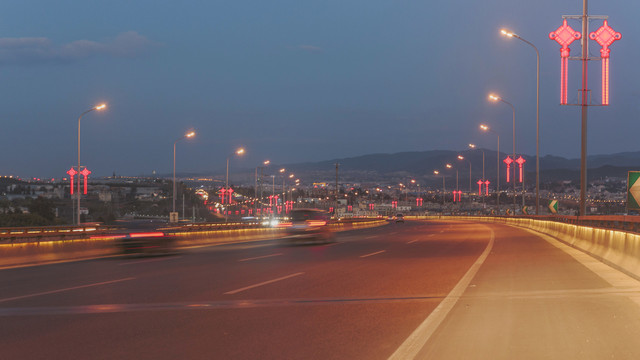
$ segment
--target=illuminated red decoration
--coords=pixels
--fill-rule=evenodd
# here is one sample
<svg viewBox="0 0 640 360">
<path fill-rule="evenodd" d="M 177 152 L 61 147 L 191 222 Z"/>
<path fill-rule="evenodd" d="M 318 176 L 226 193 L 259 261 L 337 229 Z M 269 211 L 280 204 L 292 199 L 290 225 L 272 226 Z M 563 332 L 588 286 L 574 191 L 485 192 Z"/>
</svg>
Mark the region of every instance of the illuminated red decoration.
<svg viewBox="0 0 640 360">
<path fill-rule="evenodd" d="M 71 169 L 66 172 L 70 177 L 70 194 L 74 194 L 74 178 L 75 176 L 78 172 L 72 167 Z"/>
<path fill-rule="evenodd" d="M 600 51 L 602 59 L 602 105 L 609 105 L 609 63 L 610 51 L 609 46 L 615 41 L 621 39 L 621 34 L 615 31 L 608 25 L 608 21 L 605 19 L 603 25 L 595 31 L 589 34 L 589 38 L 596 41 L 602 47 Z"/>
<path fill-rule="evenodd" d="M 394 200 L 393 202 L 392 200 L 392 208 L 395 208 L 393 209 L 397 208 L 397 204 L 398 202 Z"/>
<path fill-rule="evenodd" d="M 335 208 L 331 207 L 329 208 L 329 212 L 333 213 L 334 209 Z"/>
<path fill-rule="evenodd" d="M 353 208 L 352 209 L 352 205 L 348 205 L 348 212 L 352 212 Z"/>
<path fill-rule="evenodd" d="M 510 181 L 510 168 L 511 164 L 515 161 L 509 156 L 507 156 L 507 158 L 502 161 L 507 165 L 506 175 L 507 173 L 506 180 L 508 184 Z"/>
<path fill-rule="evenodd" d="M 228 190 L 227 188 L 228 200 L 228 204 L 231 204 L 232 202 L 232 193 L 235 191 L 231 188 L 229 188 Z"/>
<path fill-rule="evenodd" d="M 560 104 L 565 105 L 567 104 L 567 94 L 568 72 L 568 60 L 570 53 L 570 49 L 569 47 L 572 42 L 581 38 L 581 33 L 574 30 L 567 24 L 567 20 L 565 18 L 562 25 L 556 31 L 549 33 L 549 38 L 558 42 L 561 46 L 560 53 L 561 51 L 561 85 L 560 89 L 561 93 L 561 97 Z"/>
<path fill-rule="evenodd" d="M 485 195 L 488 196 L 489 194 L 489 187 L 490 181 L 486 180 L 484 183 L 484 184 L 486 187 L 486 191 Z"/>
<path fill-rule="evenodd" d="M 478 180 L 477 185 L 478 183 L 479 188 L 478 195 L 481 196 L 482 194 L 482 185 L 485 183 L 481 180 Z"/>
<path fill-rule="evenodd" d="M 416 198 L 416 206 L 423 206 L 423 199 L 421 198 Z"/>
<path fill-rule="evenodd" d="M 219 192 L 220 192 L 220 194 L 221 204 L 225 204 L 225 198 L 226 190 L 225 188 L 221 188 Z"/>
<path fill-rule="evenodd" d="M 461 201 L 461 197 L 462 191 L 457 191 L 455 190 L 451 193 L 453 193 L 453 201 L 455 202 L 459 202 Z"/>
<path fill-rule="evenodd" d="M 80 170 L 80 175 L 83 175 L 84 177 L 84 188 L 83 192 L 86 196 L 87 192 L 87 179 L 89 174 L 91 174 L 91 170 L 90 172 L 87 168 L 84 168 L 81 172 Z"/>
<path fill-rule="evenodd" d="M 523 180 L 523 166 L 526 161 L 521 155 L 519 158 L 514 161 L 519 164 L 519 179 L 522 184 Z"/>
</svg>

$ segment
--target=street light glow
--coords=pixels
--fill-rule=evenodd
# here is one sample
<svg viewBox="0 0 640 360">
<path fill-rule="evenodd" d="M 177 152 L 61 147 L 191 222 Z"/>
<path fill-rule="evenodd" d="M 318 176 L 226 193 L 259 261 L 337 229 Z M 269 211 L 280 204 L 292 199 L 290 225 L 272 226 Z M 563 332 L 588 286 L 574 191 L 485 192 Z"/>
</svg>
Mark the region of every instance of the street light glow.
<svg viewBox="0 0 640 360">
<path fill-rule="evenodd" d="M 476 147 L 476 145 L 474 144 L 470 144 L 472 143 L 468 144 L 469 147 L 475 149 Z"/>
<path fill-rule="evenodd" d="M 106 108 L 106 104 L 102 103 L 104 104 L 101 104 L 95 107 L 94 109 L 97 110 L 101 110 Z"/>
<path fill-rule="evenodd" d="M 189 138 L 195 136 L 195 131 L 192 131 L 186 134 L 185 133 L 185 137 Z"/>
<path fill-rule="evenodd" d="M 498 101 L 502 99 L 498 96 L 493 94 L 489 94 L 489 99 L 493 101 Z"/>
<path fill-rule="evenodd" d="M 487 131 L 490 129 L 487 125 L 481 124 L 480 127 L 482 130 Z"/>
<path fill-rule="evenodd" d="M 452 165 L 450 164 L 446 164 L 446 167 L 450 169 L 451 167 L 452 169 Z"/>
<path fill-rule="evenodd" d="M 458 155 L 457 158 L 460 160 L 464 160 L 464 157 L 462 155 Z"/>
<path fill-rule="evenodd" d="M 280 173 L 284 173 L 286 170 L 287 169 L 283 168 L 279 170 Z"/>
<path fill-rule="evenodd" d="M 294 176 L 294 174 L 290 174 L 289 177 L 289 178 L 293 178 Z"/>
<path fill-rule="evenodd" d="M 439 174 L 439 171 L 438 170 L 434 170 L 434 174 L 437 175 Z"/>
<path fill-rule="evenodd" d="M 265 160 L 263 163 L 265 166 L 270 164 L 270 160 Z"/>
<path fill-rule="evenodd" d="M 501 34 L 502 34 L 508 37 L 513 37 L 515 34 L 514 33 L 509 31 L 505 29 L 502 29 L 500 30 Z"/>
<path fill-rule="evenodd" d="M 244 154 L 245 150 L 244 148 L 240 148 L 235 152 L 237 155 L 241 155 Z"/>
</svg>

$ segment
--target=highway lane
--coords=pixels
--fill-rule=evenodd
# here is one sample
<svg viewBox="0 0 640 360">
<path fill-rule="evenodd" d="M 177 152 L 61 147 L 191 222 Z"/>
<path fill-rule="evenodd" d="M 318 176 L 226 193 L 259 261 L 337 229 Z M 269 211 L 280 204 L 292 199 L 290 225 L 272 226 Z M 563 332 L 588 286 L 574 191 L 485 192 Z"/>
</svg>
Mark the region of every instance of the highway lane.
<svg viewBox="0 0 640 360">
<path fill-rule="evenodd" d="M 106 259 L 0 271 L 0 347 L 3 358 L 64 359 L 72 358 L 201 359 L 385 359 L 400 349 L 450 293 L 486 249 L 494 232 L 495 244 L 464 293 L 432 334 L 421 334 L 422 342 L 414 353 L 404 353 L 403 358 L 527 358 L 516 354 L 550 355 L 562 341 L 569 343 L 572 337 L 565 334 L 583 325 L 593 342 L 601 345 L 595 353 L 608 355 L 608 341 L 625 349 L 623 354 L 633 354 L 637 347 L 627 337 L 597 338 L 622 329 L 639 330 L 638 304 L 612 290 L 613 286 L 571 256 L 540 237 L 520 229 L 499 225 L 439 221 L 410 223 L 339 233 L 335 244 L 290 247 L 277 240 L 189 249 L 175 256 L 123 259 Z M 577 300 L 587 291 L 588 302 L 579 307 L 557 305 L 566 299 Z M 618 309 L 612 322 L 610 311 L 594 316 L 601 308 Z M 602 320 L 608 333 L 603 335 L 596 325 Z M 546 348 L 547 339 L 554 338 L 553 346 Z M 545 352 L 529 352 L 537 346 Z"/>
</svg>

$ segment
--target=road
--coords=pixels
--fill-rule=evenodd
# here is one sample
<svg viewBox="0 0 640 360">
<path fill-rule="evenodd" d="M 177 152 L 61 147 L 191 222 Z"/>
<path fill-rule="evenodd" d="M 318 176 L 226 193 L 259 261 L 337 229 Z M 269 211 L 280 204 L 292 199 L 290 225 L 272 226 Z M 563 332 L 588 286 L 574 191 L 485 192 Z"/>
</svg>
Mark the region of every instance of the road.
<svg viewBox="0 0 640 360">
<path fill-rule="evenodd" d="M 640 358 L 640 346 L 635 339 L 640 330 L 640 283 L 564 245 L 522 229 L 502 225 L 449 221 L 411 222 L 336 234 L 337 242 L 324 245 L 290 246 L 274 240 L 187 249 L 177 255 L 141 258 L 114 258 L 0 270 L 0 359 L 390 359 L 567 359 Z"/>
</svg>

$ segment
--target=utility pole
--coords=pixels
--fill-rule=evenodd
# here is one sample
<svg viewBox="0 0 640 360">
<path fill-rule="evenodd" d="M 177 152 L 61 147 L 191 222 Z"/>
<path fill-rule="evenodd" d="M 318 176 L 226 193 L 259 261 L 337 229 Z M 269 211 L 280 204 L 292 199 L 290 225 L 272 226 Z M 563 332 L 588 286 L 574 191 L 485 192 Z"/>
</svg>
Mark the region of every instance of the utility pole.
<svg viewBox="0 0 640 360">
<path fill-rule="evenodd" d="M 582 69 L 581 110 L 581 172 L 580 177 L 581 187 L 580 194 L 579 215 L 582 216 L 586 215 L 586 199 L 587 177 L 587 137 L 588 93 L 588 77 L 588 44 L 589 40 L 588 35 L 588 0 L 583 0 L 582 29 L 582 35 L 581 39 L 582 45 L 582 51 L 581 55 Z"/>
<path fill-rule="evenodd" d="M 335 204 L 334 213 L 336 216 L 337 217 L 338 202 L 339 190 L 338 186 L 339 172 L 339 163 L 337 163 L 335 164 L 336 168 L 336 173 L 335 192 Z"/>
</svg>

